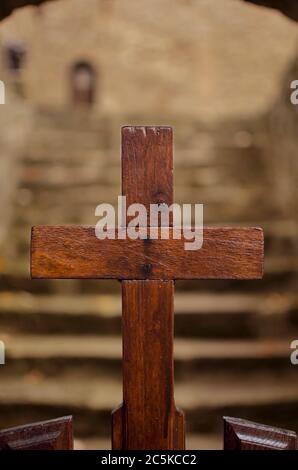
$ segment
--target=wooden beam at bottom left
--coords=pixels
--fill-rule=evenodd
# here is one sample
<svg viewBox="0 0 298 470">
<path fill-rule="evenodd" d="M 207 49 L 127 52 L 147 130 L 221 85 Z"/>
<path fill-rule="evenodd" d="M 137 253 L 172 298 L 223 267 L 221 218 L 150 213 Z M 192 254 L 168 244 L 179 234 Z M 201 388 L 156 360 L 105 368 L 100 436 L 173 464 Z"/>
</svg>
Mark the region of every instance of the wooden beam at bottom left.
<svg viewBox="0 0 298 470">
<path fill-rule="evenodd" d="M 73 432 L 72 415 L 60 418 L 16 427 L 0 431 L 0 450 L 73 450 Z"/>
</svg>

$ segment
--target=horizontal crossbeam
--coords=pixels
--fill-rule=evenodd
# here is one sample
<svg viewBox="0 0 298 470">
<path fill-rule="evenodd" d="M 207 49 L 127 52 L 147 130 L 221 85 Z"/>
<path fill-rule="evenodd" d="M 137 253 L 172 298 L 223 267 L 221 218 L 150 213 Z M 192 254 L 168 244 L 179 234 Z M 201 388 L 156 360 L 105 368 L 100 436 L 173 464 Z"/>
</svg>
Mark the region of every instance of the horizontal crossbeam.
<svg viewBox="0 0 298 470">
<path fill-rule="evenodd" d="M 95 228 L 91 226 L 37 226 L 32 229 L 31 274 L 33 278 L 58 278 L 62 279 L 73 278 L 134 280 L 153 279 L 169 280 L 182 279 L 260 279 L 263 274 L 263 231 L 258 228 L 229 228 L 205 227 L 203 233 L 203 245 L 201 249 L 190 251 L 185 249 L 186 240 L 181 230 L 163 227 L 154 229 L 156 239 L 119 239 L 123 234 L 123 230 L 116 230 L 115 239 L 99 240 L 95 234 Z M 160 239 L 168 233 L 170 239 Z M 175 239 L 181 234 L 181 239 Z M 140 230 L 146 231 L 145 227 Z"/>
</svg>

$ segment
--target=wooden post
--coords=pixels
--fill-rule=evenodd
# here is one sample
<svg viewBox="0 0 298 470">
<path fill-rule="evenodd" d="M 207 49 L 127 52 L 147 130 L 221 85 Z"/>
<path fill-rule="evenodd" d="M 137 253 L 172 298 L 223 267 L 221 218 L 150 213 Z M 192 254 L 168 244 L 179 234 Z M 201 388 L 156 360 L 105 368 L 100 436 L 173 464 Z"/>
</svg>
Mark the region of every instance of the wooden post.
<svg viewBox="0 0 298 470">
<path fill-rule="evenodd" d="M 123 405 L 113 415 L 113 449 L 184 449 L 185 443 L 184 417 L 182 413 L 176 410 L 174 400 L 173 330 L 173 301 L 174 285 L 173 281 L 153 280 L 122 281 L 123 387 Z M 152 203 L 172 205 L 173 201 L 173 153 L 172 130 L 168 128 L 143 128 L 123 127 L 122 132 L 122 195 L 126 196 L 127 206 L 136 203 L 144 204 L 148 215 Z M 143 266 L 144 271 L 150 272 L 150 258 Z M 147 240 L 144 240 L 145 253 Z M 148 227 L 151 221 L 147 220 Z"/>
</svg>

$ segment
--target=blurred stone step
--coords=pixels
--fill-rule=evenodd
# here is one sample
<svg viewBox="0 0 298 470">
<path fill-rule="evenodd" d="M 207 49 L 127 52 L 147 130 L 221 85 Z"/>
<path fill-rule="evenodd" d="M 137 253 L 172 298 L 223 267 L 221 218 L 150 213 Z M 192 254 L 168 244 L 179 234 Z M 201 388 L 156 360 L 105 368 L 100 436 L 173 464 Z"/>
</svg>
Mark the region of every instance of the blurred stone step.
<svg viewBox="0 0 298 470">
<path fill-rule="evenodd" d="M 27 232 L 28 242 L 21 257 L 17 254 L 15 258 L 13 256 L 7 257 L 3 255 L 1 260 L 0 285 L 0 292 L 7 291 L 23 291 L 39 294 L 56 293 L 64 291 L 66 286 L 75 286 L 76 294 L 94 294 L 116 292 L 120 284 L 113 280 L 31 280 L 29 268 L 30 264 L 30 254 L 29 247 L 30 231 L 29 227 Z M 272 261 L 265 257 L 265 274 L 263 280 L 251 280 L 247 281 L 237 280 L 222 280 L 178 281 L 175 283 L 177 291 L 196 292 L 208 291 L 221 293 L 228 292 L 243 292 L 244 290 L 248 293 L 280 293 L 289 291 L 289 287 L 297 282 L 297 262 L 293 256 L 289 257 L 273 257 Z M 71 289 L 73 293 L 75 289 Z"/>
<path fill-rule="evenodd" d="M 95 209 L 99 203 L 106 203 L 117 204 L 117 198 L 120 194 L 120 177 L 118 184 L 109 184 L 107 183 L 98 185 L 94 179 L 92 184 L 82 183 L 74 185 L 62 185 L 59 189 L 52 187 L 38 189 L 32 187 L 20 188 L 16 201 L 21 211 L 26 211 L 22 216 L 26 218 L 26 212 L 32 208 L 37 214 L 39 218 L 45 218 L 45 212 L 50 211 L 57 213 L 64 213 L 66 220 L 68 211 L 76 210 L 78 221 L 82 210 L 88 208 L 93 216 Z M 23 202 L 24 192 L 28 194 L 27 201 Z M 30 220 L 30 211 L 28 217 L 26 220 Z"/>
<path fill-rule="evenodd" d="M 264 230 L 265 246 L 265 268 L 266 273 L 275 272 L 279 270 L 286 271 L 289 267 L 291 272 L 296 269 L 297 263 L 293 254 L 297 249 L 297 229 L 296 224 L 284 221 L 273 223 L 261 223 Z M 15 212 L 15 223 L 10 232 L 12 240 L 18 255 L 22 256 L 27 254 L 29 250 L 31 227 L 37 225 L 44 223 L 44 213 L 37 208 L 32 206 L 25 209 L 19 207 Z M 72 206 L 66 213 L 60 208 L 53 208 L 47 211 L 47 224 L 63 224 L 67 223 L 87 225 L 93 224 L 97 221 L 92 210 L 86 208 L 80 211 L 79 218 L 77 209 Z M 255 221 L 246 224 L 252 226 L 257 225 Z M 240 224 L 229 224 L 235 226 Z M 223 223 L 215 225 L 225 225 Z"/>
<path fill-rule="evenodd" d="M 9 291 L 16 293 L 17 292 L 23 292 L 40 295 L 45 294 L 71 293 L 72 294 L 100 294 L 119 293 L 120 287 L 119 282 L 112 280 L 87 280 L 82 283 L 77 280 L 34 280 L 30 279 L 30 254 L 28 249 L 26 255 L 21 259 L 2 259 L 2 271 L 0 274 L 0 292 Z"/>
<path fill-rule="evenodd" d="M 220 433 L 216 434 L 192 434 L 186 433 L 186 449 L 195 450 L 223 450 L 223 437 Z M 84 438 L 85 437 L 80 438 L 75 436 L 74 445 L 75 450 L 111 450 L 111 441 L 108 437 L 104 438 L 100 436 L 96 437 Z"/>
<path fill-rule="evenodd" d="M 112 181 L 108 185 L 107 181 L 103 182 L 99 179 L 94 177 L 92 180 L 88 178 L 83 178 L 80 184 L 75 185 L 67 183 L 59 187 L 58 183 L 49 188 L 26 187 L 20 188 L 16 196 L 16 209 L 15 211 L 16 223 L 20 221 L 30 224 L 40 221 L 39 223 L 44 223 L 46 219 L 45 214 L 53 221 L 56 217 L 68 223 L 69 218 L 68 213 L 74 214 L 79 224 L 84 218 L 84 214 L 89 212 L 90 216 L 94 216 L 95 207 L 102 203 L 108 203 L 116 206 L 118 202 L 118 197 L 121 193 L 120 184 L 120 177 L 118 183 L 114 177 Z M 189 197 L 189 187 L 184 191 L 176 191 L 176 203 L 180 204 L 184 203 L 193 204 L 204 203 L 204 221 L 205 225 L 233 225 L 248 226 L 247 221 L 243 217 L 243 213 L 242 206 L 234 202 L 223 200 L 219 197 L 214 200 L 208 200 L 202 195 L 201 191 L 197 191 L 197 197 L 193 191 Z M 248 217 L 254 220 L 254 225 L 262 225 L 262 214 L 265 209 L 256 201 L 251 204 L 250 195 L 243 204 L 248 206 L 246 212 Z M 254 210 L 253 205 L 258 204 L 258 209 Z"/>
<path fill-rule="evenodd" d="M 46 214 L 37 207 L 19 207 L 14 214 L 15 220 L 11 232 L 15 244 L 26 245 L 28 250 L 28 239 L 29 241 L 32 226 L 37 225 L 64 225 L 68 224 L 85 225 L 95 225 L 99 218 L 95 216 L 95 211 L 96 205 L 87 205 L 79 209 L 74 206 L 69 207 L 68 210 L 62 203 L 60 207 L 54 207 L 50 209 L 47 209 Z"/>
<path fill-rule="evenodd" d="M 81 186 L 97 184 L 105 186 L 109 184 L 112 186 L 119 185 L 119 168 L 112 166 L 108 167 L 100 165 L 97 161 L 93 161 L 86 165 L 77 166 L 72 168 L 64 167 L 61 165 L 51 165 L 49 168 L 45 167 L 37 167 L 37 165 L 31 165 L 24 168 L 22 173 L 20 186 L 23 188 L 38 190 L 43 190 L 56 188 L 57 190 L 75 186 L 81 187 Z"/>
<path fill-rule="evenodd" d="M 33 148 L 36 145 L 45 144 L 52 148 L 59 146 L 65 147 L 65 145 L 73 145 L 74 148 L 78 144 L 84 148 L 92 146 L 93 147 L 101 143 L 102 139 L 104 138 L 103 129 L 93 129 L 88 127 L 84 128 L 79 126 L 78 128 L 73 127 L 63 128 L 62 127 L 46 126 L 42 127 L 38 125 L 34 127 L 34 131 L 31 135 L 28 141 Z"/>
<path fill-rule="evenodd" d="M 298 386 L 297 373 L 288 378 L 278 374 L 272 377 L 263 373 L 258 376 L 237 378 L 233 381 L 229 380 L 223 375 L 202 380 L 195 380 L 176 385 L 176 404 L 183 409 L 186 415 L 188 433 L 217 433 L 222 431 L 222 416 L 230 415 L 296 430 L 298 419 Z M 112 380 L 89 379 L 83 382 L 79 376 L 73 379 L 44 379 L 36 373 L 32 373 L 23 378 L 2 380 L 0 391 L 0 410 L 2 427 L 7 427 L 33 421 L 70 414 L 74 415 L 74 427 L 76 436 L 110 436 L 110 411 L 121 403 L 121 384 Z"/>
<path fill-rule="evenodd" d="M 101 115 L 103 116 L 94 115 L 88 111 L 84 113 L 84 110 L 62 109 L 60 110 L 40 109 L 36 111 L 35 118 L 39 128 L 51 128 L 64 129 L 93 130 L 98 132 L 99 130 L 104 131 L 107 129 L 108 116 Z"/>
<path fill-rule="evenodd" d="M 214 187 L 219 186 L 225 183 L 229 186 L 240 185 L 246 186 L 253 191 L 255 186 L 262 186 L 264 191 L 264 175 L 258 174 L 256 178 L 256 169 L 252 167 L 251 171 L 243 171 L 242 167 L 239 172 L 239 160 L 243 164 L 238 149 L 234 149 L 238 159 L 236 162 L 231 158 L 227 158 L 222 160 L 214 159 L 208 164 L 207 162 L 189 165 L 184 165 L 182 166 L 180 161 L 175 167 L 174 176 L 175 186 L 186 185 L 193 187 Z M 218 155 L 221 155 L 220 149 Z M 252 173 L 252 169 L 254 169 L 253 175 Z"/>
<path fill-rule="evenodd" d="M 209 433 L 211 434 L 194 434 L 186 433 L 186 449 L 193 450 L 223 450 L 223 436 L 221 433 L 215 434 Z"/>
<path fill-rule="evenodd" d="M 100 155 L 95 150 L 86 154 L 80 153 L 80 160 L 76 161 L 72 158 L 71 162 L 65 161 L 60 162 L 51 161 L 39 163 L 26 162 L 23 167 L 21 178 L 21 186 L 37 189 L 45 189 L 56 187 L 60 188 L 63 183 L 68 186 L 83 184 L 85 180 L 97 178 L 100 183 L 106 181 L 112 184 L 119 181 L 120 175 L 120 157 L 117 164 L 112 165 L 106 160 L 106 156 Z M 225 187 L 226 195 L 232 197 L 235 195 L 235 189 L 231 194 L 231 178 L 216 167 L 212 168 L 191 168 L 187 170 L 178 167 L 175 171 L 174 180 L 178 193 L 186 193 L 193 192 L 194 188 L 199 188 L 203 189 L 213 187 Z M 262 186 L 258 186 L 249 184 L 244 187 L 235 181 L 234 183 L 240 196 L 244 191 L 254 193 L 261 190 Z M 219 197 L 215 189 L 214 196 Z M 208 199 L 211 200 L 211 194 Z"/>
<path fill-rule="evenodd" d="M 264 147 L 258 143 L 255 143 L 251 145 L 243 146 L 239 145 L 234 141 L 230 141 L 222 142 L 217 139 L 216 144 L 216 154 L 218 157 L 218 161 L 221 160 L 228 163 L 230 167 L 231 175 L 238 175 L 238 179 L 241 180 L 249 178 L 250 180 L 255 179 L 261 180 L 265 185 L 267 178 L 267 170 L 264 158 Z"/>
<path fill-rule="evenodd" d="M 100 141 L 100 145 L 92 146 L 89 148 L 80 148 L 80 146 L 73 146 L 70 153 L 69 148 L 64 148 L 63 145 L 57 146 L 54 154 L 51 147 L 45 147 L 42 142 L 34 143 L 29 143 L 23 150 L 23 165 L 37 164 L 41 166 L 49 166 L 52 164 L 61 164 L 71 167 L 80 166 L 89 164 L 89 159 L 108 164 L 120 162 L 120 153 L 119 146 L 115 145 L 107 147 Z M 175 171 L 174 176 L 184 172 L 187 174 L 198 171 L 218 168 L 223 171 L 227 171 L 230 166 L 228 161 L 216 160 L 213 155 L 201 153 L 199 148 L 188 150 L 181 148 L 176 145 L 175 149 L 174 158 Z"/>
<path fill-rule="evenodd" d="M 53 154 L 52 150 L 39 144 L 38 146 L 29 146 L 23 149 L 23 153 L 21 162 L 24 167 L 30 166 L 40 168 L 50 168 L 53 166 L 60 166 L 64 168 L 70 168 L 85 167 L 96 163 L 101 166 L 108 165 L 120 165 L 120 153 L 110 149 L 100 148 L 97 147 L 83 150 L 78 146 L 73 148 L 70 153 L 69 150 L 61 148 L 56 149 L 55 153 Z"/>
<path fill-rule="evenodd" d="M 102 203 L 109 203 L 116 207 L 118 202 L 117 198 L 120 193 L 120 186 L 116 185 L 99 185 L 93 184 L 91 185 L 81 186 L 75 189 L 69 188 L 62 191 L 57 191 L 54 201 L 49 193 L 43 193 L 40 197 L 35 193 L 24 188 L 18 195 L 17 205 L 14 214 L 14 225 L 17 229 L 21 224 L 27 228 L 33 225 L 46 224 L 67 224 L 71 223 L 84 224 L 87 220 L 89 224 L 95 224 L 98 219 L 94 214 L 97 206 Z M 216 204 L 209 204 L 207 213 L 205 210 L 204 221 L 205 225 L 219 225 L 218 220 L 218 210 L 226 215 L 231 214 L 227 220 L 235 220 L 234 225 L 224 220 L 220 225 L 233 225 L 244 226 L 248 224 L 240 217 L 242 214 L 236 206 L 232 207 L 226 212 Z M 257 218 L 253 225 L 261 225 Z M 232 219 L 232 212 L 235 218 Z M 57 197 L 60 193 L 60 198 Z"/>
<path fill-rule="evenodd" d="M 261 187 L 250 187 L 221 185 L 216 187 L 193 188 L 188 185 L 184 184 L 175 186 L 175 201 L 178 203 L 204 203 L 207 209 L 209 204 L 213 204 L 222 205 L 230 203 L 236 206 L 241 206 L 246 204 L 250 204 L 257 200 L 261 193 Z M 74 200 L 81 199 L 81 195 L 74 191 L 84 185 L 84 179 L 82 176 L 83 184 L 78 181 L 72 182 L 65 181 L 47 182 L 43 185 L 37 186 L 28 184 L 26 188 L 37 194 L 40 200 L 47 199 L 49 195 L 52 197 L 51 204 L 53 205 L 61 195 L 73 196 Z M 98 198 L 96 191 L 94 194 L 94 187 L 85 194 L 88 200 L 93 192 L 93 200 L 97 202 Z M 119 186 L 121 181 L 120 169 L 119 170 L 118 176 Z M 99 186 L 97 189 L 99 193 L 103 189 Z M 109 202 L 105 197 L 101 202 Z M 59 194 L 54 193 L 59 187 Z M 105 182 L 107 188 L 111 185 Z M 104 179 L 104 174 L 101 178 Z"/>
<path fill-rule="evenodd" d="M 265 275 L 268 274 L 268 275 L 272 274 L 273 275 L 277 273 L 288 272 L 297 272 L 298 264 L 298 260 L 293 254 L 290 256 L 267 256 L 267 258 L 265 254 L 265 261 L 264 259 L 265 269 Z"/>
<path fill-rule="evenodd" d="M 61 224 L 65 225 L 70 223 L 95 225 L 99 218 L 94 216 L 97 205 L 105 201 L 116 206 L 117 200 L 120 190 L 119 186 L 114 186 L 114 189 L 110 187 L 97 192 L 98 199 L 84 199 L 82 198 L 74 203 L 64 194 L 61 194 L 61 203 L 56 205 L 52 203 L 51 199 L 39 201 L 37 197 L 33 196 L 31 192 L 22 191 L 18 197 L 19 201 L 18 206 L 14 212 L 14 229 L 18 237 L 24 237 L 19 228 L 27 230 L 31 228 L 31 226 L 44 224 L 53 225 Z M 206 225 L 218 225 L 216 217 L 217 210 L 215 206 L 210 206 L 208 213 L 208 220 L 204 220 Z M 87 188 L 82 186 L 78 191 L 82 194 Z M 231 226 L 232 224 L 225 223 L 220 225 L 227 225 Z M 33 202 L 27 205 L 28 200 Z M 243 222 L 236 224 L 237 225 L 243 225 Z M 104 192 L 107 196 L 104 198 Z M 65 196 L 66 200 L 63 199 Z"/>
<path fill-rule="evenodd" d="M 297 276 L 298 260 L 291 254 L 279 256 L 270 255 L 266 257 L 266 247 L 265 250 L 265 263 L 264 276 L 261 281 L 249 280 L 250 281 L 236 280 L 215 280 L 209 281 L 205 280 L 197 281 L 179 281 L 177 284 L 181 290 L 189 291 L 212 290 L 219 292 L 234 291 L 244 290 L 248 293 L 252 292 L 277 293 L 288 292 L 290 291 L 290 287 L 297 284 Z"/>
<path fill-rule="evenodd" d="M 2 332 L 13 333 L 20 332 L 24 333 L 71 334 L 91 334 L 97 332 L 101 334 L 119 334 L 121 326 L 121 298 L 119 294 L 85 295 L 35 295 L 23 292 L 16 293 L 3 291 L 0 295 L 0 326 Z M 276 306 L 277 300 L 276 296 L 250 295 L 241 293 L 229 294 L 219 294 L 210 292 L 194 293 L 185 293 L 177 291 L 174 298 L 175 316 L 175 329 L 176 335 L 186 337 L 248 338 L 252 337 L 257 334 L 256 328 L 262 306 L 268 316 Z M 289 306 L 281 296 L 278 300 L 283 315 L 285 315 Z M 292 308 L 293 300 L 290 305 Z"/>
<path fill-rule="evenodd" d="M 81 438 L 78 436 L 74 436 L 74 450 L 111 450 L 111 438 L 106 437 L 105 439 L 101 436 L 85 438 Z"/>
<path fill-rule="evenodd" d="M 1 340 L 5 342 L 6 358 L 6 365 L 1 369 L 2 376 L 25 375 L 33 370 L 45 376 L 58 376 L 62 379 L 68 376 L 80 375 L 82 379 L 96 376 L 109 377 L 121 376 L 122 344 L 120 336 L 82 335 L 17 335 L 1 334 Z M 228 340 L 200 340 L 180 338 L 176 338 L 174 346 L 175 366 L 175 372 L 177 380 L 189 380 L 199 376 L 203 373 L 208 374 L 215 373 L 219 370 L 227 374 L 249 374 L 253 375 L 260 371 L 281 372 L 290 374 L 294 369 L 290 361 L 290 346 L 292 339 Z"/>
<path fill-rule="evenodd" d="M 104 173 L 100 175 L 98 171 L 91 168 L 87 171 L 80 169 L 75 174 L 67 176 L 60 171 L 56 176 L 55 172 L 49 172 L 49 176 L 43 181 L 39 174 L 32 175 L 28 177 L 25 183 L 20 189 L 26 189 L 32 192 L 34 198 L 39 194 L 43 197 L 51 191 L 56 191 L 66 193 L 76 187 L 78 191 L 83 188 L 97 187 L 110 191 L 111 189 L 118 188 L 119 184 L 119 174 L 116 182 L 116 178 L 111 175 L 111 179 L 107 173 L 106 177 Z M 100 201 L 97 203 L 104 202 L 110 202 L 108 201 Z"/>
<path fill-rule="evenodd" d="M 92 182 L 89 178 L 83 178 L 80 184 L 57 183 L 47 187 L 32 186 L 28 185 L 19 189 L 16 200 L 22 214 L 22 220 L 31 221 L 30 213 L 31 209 L 36 213 L 37 220 L 45 220 L 45 213 L 50 213 L 52 217 L 57 213 L 64 216 L 67 222 L 68 212 L 76 211 L 76 220 L 81 221 L 81 214 L 88 210 L 93 215 L 98 204 L 105 203 L 117 205 L 117 197 L 121 194 L 119 174 L 118 184 L 115 178 L 113 183 L 101 182 L 96 178 L 92 178 Z M 236 224 L 246 225 L 243 215 L 245 210 L 248 218 L 260 221 L 264 210 L 263 203 L 259 202 L 257 194 L 245 189 L 241 190 L 243 197 L 239 193 L 235 200 L 236 192 L 234 196 L 223 187 L 218 189 L 214 195 L 209 191 L 196 189 L 192 190 L 188 187 L 182 187 L 175 189 L 175 201 L 179 204 L 186 203 L 191 204 L 204 203 L 205 210 L 204 219 L 205 224 L 216 224 L 225 217 L 224 224 L 229 225 L 231 220 Z"/>
</svg>

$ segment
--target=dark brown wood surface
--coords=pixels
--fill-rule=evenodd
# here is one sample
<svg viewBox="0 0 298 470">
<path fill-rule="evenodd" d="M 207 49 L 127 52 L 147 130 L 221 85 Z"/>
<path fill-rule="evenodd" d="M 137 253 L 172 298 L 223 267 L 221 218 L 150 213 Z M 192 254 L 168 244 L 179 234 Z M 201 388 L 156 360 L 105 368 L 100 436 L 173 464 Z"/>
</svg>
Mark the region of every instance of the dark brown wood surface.
<svg viewBox="0 0 298 470">
<path fill-rule="evenodd" d="M 71 415 L 66 417 L 60 418 L 47 421 L 20 426 L 0 431 L 0 450 L 73 450 L 73 436 L 72 419 Z"/>
<path fill-rule="evenodd" d="M 242 0 L 254 4 L 272 8 L 279 10 L 289 17 L 298 22 L 298 11 L 297 0 Z M 1 0 L 0 11 L 0 19 L 2 19 L 9 15 L 15 9 L 22 7 L 26 5 L 38 5 L 50 0 Z"/>
<path fill-rule="evenodd" d="M 123 387 L 122 428 L 121 433 L 114 433 L 113 449 L 184 449 L 184 422 L 182 413 L 176 410 L 174 400 L 173 331 L 173 299 L 174 287 L 172 281 L 122 281 L 123 347 Z"/>
<path fill-rule="evenodd" d="M 298 450 L 297 442 L 297 436 L 295 432 L 264 425 L 241 419 L 226 417 L 224 419 L 224 450 Z"/>
<path fill-rule="evenodd" d="M 126 196 L 127 206 L 136 203 L 144 204 L 149 214 L 150 204 L 167 204 L 169 207 L 173 202 L 173 133 L 171 127 L 122 127 L 122 195 Z M 147 224 L 149 227 L 149 219 Z"/>
<path fill-rule="evenodd" d="M 66 226 L 52 227 L 41 226 L 32 228 L 32 237 L 31 274 L 33 278 L 84 278 L 141 279 L 162 279 L 166 280 L 181 279 L 250 279 L 262 278 L 263 273 L 263 231 L 256 228 L 204 228 L 204 239 L 202 248 L 194 251 L 185 251 L 185 239 L 177 240 L 173 239 L 173 229 L 170 229 L 170 240 L 157 239 L 135 240 L 100 240 L 96 238 L 94 227 Z"/>
</svg>

